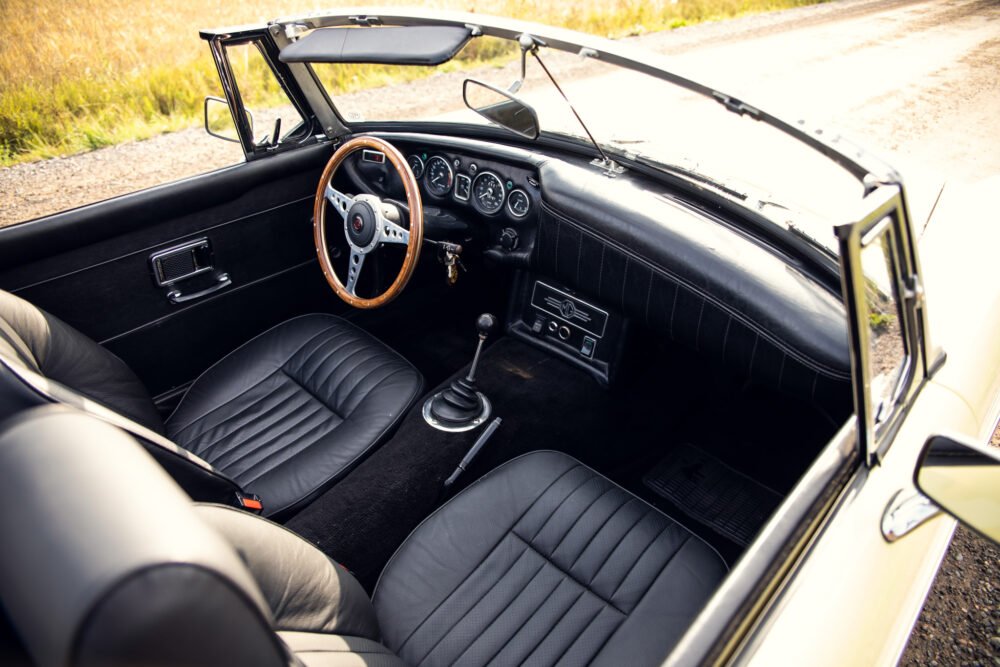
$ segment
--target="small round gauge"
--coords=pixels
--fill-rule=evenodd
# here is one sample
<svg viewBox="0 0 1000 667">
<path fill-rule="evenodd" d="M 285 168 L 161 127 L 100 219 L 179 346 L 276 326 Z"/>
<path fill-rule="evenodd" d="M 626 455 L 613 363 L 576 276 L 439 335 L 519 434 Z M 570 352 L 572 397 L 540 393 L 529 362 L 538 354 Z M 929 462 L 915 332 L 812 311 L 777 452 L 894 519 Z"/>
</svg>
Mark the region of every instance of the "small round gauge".
<svg viewBox="0 0 1000 667">
<path fill-rule="evenodd" d="M 444 196 L 451 190 L 454 179 L 454 174 L 452 168 L 446 159 L 440 156 L 433 156 L 427 161 L 425 169 L 426 177 L 425 181 L 426 186 L 430 193 L 439 196 Z"/>
<path fill-rule="evenodd" d="M 481 213 L 494 214 L 501 210 L 504 204 L 505 192 L 504 184 L 496 174 L 484 170 L 478 174 L 473 182 L 473 204 Z"/>
<path fill-rule="evenodd" d="M 523 189 L 517 188 L 510 193 L 507 199 L 507 209 L 511 216 L 518 218 L 523 218 L 529 211 L 531 204 L 530 198 Z"/>
<path fill-rule="evenodd" d="M 416 179 L 420 179 L 424 172 L 425 168 L 425 164 L 423 160 L 420 156 L 414 154 L 407 157 L 407 161 Z"/>
</svg>

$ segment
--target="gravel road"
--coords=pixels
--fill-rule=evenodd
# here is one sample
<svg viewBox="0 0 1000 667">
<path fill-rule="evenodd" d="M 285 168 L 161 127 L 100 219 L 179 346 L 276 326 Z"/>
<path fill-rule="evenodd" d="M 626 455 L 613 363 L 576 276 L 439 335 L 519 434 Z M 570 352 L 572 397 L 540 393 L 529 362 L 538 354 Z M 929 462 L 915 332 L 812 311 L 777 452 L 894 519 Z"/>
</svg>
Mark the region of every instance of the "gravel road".
<svg viewBox="0 0 1000 667">
<path fill-rule="evenodd" d="M 670 57 L 675 71 L 709 83 L 787 118 L 807 118 L 820 125 L 837 129 L 861 144 L 876 149 L 907 178 L 974 183 L 1000 171 L 1000 2 L 989 0 L 914 1 L 908 0 L 850 0 L 629 38 L 637 44 Z M 200 127 L 76 156 L 0 169 L 0 226 L 236 163 L 242 157 L 237 146 L 206 137 Z M 909 665 L 1000 665 L 1000 550 L 969 532 L 959 529 L 900 664 Z M 437 76 L 408 85 L 405 98 L 409 113 L 435 115 L 454 111 L 459 74 Z M 399 105 L 398 99 L 377 90 L 356 95 L 364 102 Z M 589 74 L 583 63 L 571 75 L 583 79 Z M 1000 430 L 992 440 L 1000 446 Z"/>
</svg>

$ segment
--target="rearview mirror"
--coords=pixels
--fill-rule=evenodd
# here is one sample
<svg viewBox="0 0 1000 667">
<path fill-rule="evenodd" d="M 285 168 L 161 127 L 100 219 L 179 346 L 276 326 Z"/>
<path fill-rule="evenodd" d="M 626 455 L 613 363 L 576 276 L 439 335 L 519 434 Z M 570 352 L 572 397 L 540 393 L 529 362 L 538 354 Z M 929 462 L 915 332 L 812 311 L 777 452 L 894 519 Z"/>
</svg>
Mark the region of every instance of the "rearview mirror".
<svg viewBox="0 0 1000 667">
<path fill-rule="evenodd" d="M 539 125 L 537 115 L 534 109 L 509 93 L 488 84 L 472 79 L 465 79 L 463 86 L 463 99 L 469 108 L 490 121 L 515 133 L 530 139 L 536 139 L 539 134 Z"/>
<path fill-rule="evenodd" d="M 994 542 L 1000 542 L 1000 453 L 990 448 L 959 441 L 945 436 L 932 436 L 925 445 L 914 478 L 917 488 L 945 511 Z"/>
<path fill-rule="evenodd" d="M 204 102 L 204 126 L 207 133 L 214 137 L 233 142 L 239 143 L 240 139 L 231 114 L 227 100 L 219 97 L 207 96 Z M 249 109 L 245 109 L 248 123 L 252 134 L 254 123 L 253 114 Z"/>
</svg>

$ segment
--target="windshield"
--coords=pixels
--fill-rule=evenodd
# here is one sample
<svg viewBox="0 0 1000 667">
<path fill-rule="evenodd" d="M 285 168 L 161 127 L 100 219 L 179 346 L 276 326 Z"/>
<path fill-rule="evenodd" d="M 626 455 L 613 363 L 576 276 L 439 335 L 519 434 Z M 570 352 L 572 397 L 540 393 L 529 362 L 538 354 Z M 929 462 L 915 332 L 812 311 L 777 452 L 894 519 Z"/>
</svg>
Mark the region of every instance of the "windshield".
<svg viewBox="0 0 1000 667">
<path fill-rule="evenodd" d="M 721 104 L 654 77 L 574 54 L 543 48 L 538 53 L 597 140 L 610 152 L 691 171 L 780 225 L 791 227 L 834 252 L 837 246 L 831 226 L 846 221 L 852 212 L 843 202 L 857 202 L 863 192 L 859 182 L 832 161 L 784 133 L 758 121 L 728 111 Z M 474 39 L 453 59 L 437 67 L 342 64 L 312 64 L 313 68 L 345 122 L 361 130 L 365 123 L 436 121 L 466 124 L 489 124 L 486 120 L 463 105 L 462 83 L 471 77 L 505 90 L 521 75 L 517 43 L 490 36 Z M 567 135 L 587 142 L 586 132 L 533 56 L 528 55 L 525 81 L 516 95 L 536 109 L 542 134 Z"/>
</svg>

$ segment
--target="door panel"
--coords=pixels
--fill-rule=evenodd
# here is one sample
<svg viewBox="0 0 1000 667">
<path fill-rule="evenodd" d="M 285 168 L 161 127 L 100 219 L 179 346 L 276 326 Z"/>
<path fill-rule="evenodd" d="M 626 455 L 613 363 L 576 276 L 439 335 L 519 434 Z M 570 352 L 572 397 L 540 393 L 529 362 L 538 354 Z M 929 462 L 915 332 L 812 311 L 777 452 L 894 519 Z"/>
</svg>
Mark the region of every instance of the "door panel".
<svg viewBox="0 0 1000 667">
<path fill-rule="evenodd" d="M 0 230 L 0 286 L 55 314 L 122 357 L 156 395 L 186 383 L 216 359 L 259 332 L 293 315 L 319 310 L 334 311 L 343 309 L 327 287 L 315 261 L 311 221 L 314 191 L 331 148 L 314 145 Z M 171 285 L 158 286 L 148 258 L 156 252 L 204 237 L 211 243 L 214 270 Z M 219 273 L 227 272 L 233 284 L 201 299 L 174 305 L 166 296 L 173 288 L 189 294 L 210 287 Z"/>
</svg>

